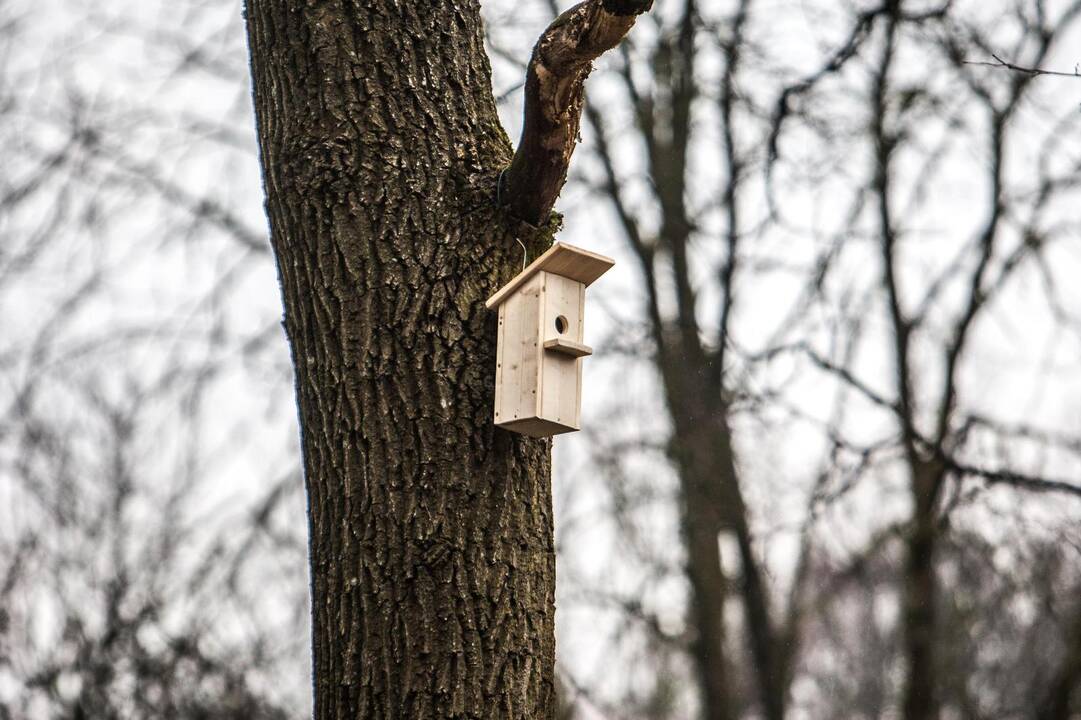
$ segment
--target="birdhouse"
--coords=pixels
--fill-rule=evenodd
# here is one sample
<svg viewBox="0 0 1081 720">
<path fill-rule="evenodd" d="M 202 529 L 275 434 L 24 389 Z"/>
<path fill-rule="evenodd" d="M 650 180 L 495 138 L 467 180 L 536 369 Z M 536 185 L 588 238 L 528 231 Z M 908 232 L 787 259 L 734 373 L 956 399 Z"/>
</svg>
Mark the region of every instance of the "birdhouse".
<svg viewBox="0 0 1081 720">
<path fill-rule="evenodd" d="M 591 354 L 593 349 L 583 343 L 585 288 L 615 264 L 612 259 L 558 242 L 485 302 L 488 309 L 498 307 L 498 336 L 494 419 L 497 426 L 529 436 L 543 437 L 579 430 L 582 380 L 582 358 Z"/>
</svg>

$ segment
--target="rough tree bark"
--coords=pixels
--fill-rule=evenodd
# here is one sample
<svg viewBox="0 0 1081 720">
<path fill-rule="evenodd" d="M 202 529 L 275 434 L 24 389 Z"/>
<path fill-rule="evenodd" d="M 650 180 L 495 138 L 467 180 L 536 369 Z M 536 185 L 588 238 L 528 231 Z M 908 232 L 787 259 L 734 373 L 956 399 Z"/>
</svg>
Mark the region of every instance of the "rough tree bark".
<svg viewBox="0 0 1081 720">
<path fill-rule="evenodd" d="M 496 322 L 482 303 L 521 266 L 521 239 L 534 254 L 550 243 L 556 221 L 548 219 L 574 146 L 584 79 L 594 58 L 620 40 L 649 2 L 591 0 L 567 12 L 543 34 L 528 72 L 526 133 L 515 161 L 497 118 L 477 2 L 414 5 L 383 0 L 298 5 L 281 0 L 248 0 L 247 18 L 256 114 L 271 230 L 295 371 L 309 512 L 315 718 L 552 718 L 554 710 L 554 568 L 549 444 L 494 429 L 491 417 Z M 495 207 L 497 177 L 510 165 L 502 195 L 511 212 Z"/>
</svg>

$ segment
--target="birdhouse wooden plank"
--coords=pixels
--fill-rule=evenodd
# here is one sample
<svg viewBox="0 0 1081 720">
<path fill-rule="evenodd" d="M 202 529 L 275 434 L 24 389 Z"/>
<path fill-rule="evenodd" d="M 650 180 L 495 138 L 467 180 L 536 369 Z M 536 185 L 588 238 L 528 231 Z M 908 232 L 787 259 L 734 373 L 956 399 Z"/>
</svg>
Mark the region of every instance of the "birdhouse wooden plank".
<svg viewBox="0 0 1081 720">
<path fill-rule="evenodd" d="M 498 335 L 494 424 L 519 433 L 539 437 L 578 430 L 580 426 L 582 375 L 582 358 L 591 354 L 593 349 L 583 343 L 585 288 L 615 264 L 611 259 L 562 243 L 557 243 L 485 302 L 489 309 L 498 307 Z"/>
</svg>

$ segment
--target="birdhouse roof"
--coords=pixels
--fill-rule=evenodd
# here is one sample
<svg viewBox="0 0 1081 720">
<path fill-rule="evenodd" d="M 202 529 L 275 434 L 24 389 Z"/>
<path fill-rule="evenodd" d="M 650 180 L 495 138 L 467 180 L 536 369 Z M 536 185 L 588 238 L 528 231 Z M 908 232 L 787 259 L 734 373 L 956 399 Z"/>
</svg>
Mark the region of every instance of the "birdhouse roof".
<svg viewBox="0 0 1081 720">
<path fill-rule="evenodd" d="M 615 264 L 613 260 L 605 256 L 587 251 L 577 247 L 556 241 L 553 246 L 534 261 L 507 284 L 501 288 L 485 302 L 485 306 L 490 309 L 500 304 L 538 272 L 545 271 L 565 277 L 588 286 L 602 275 Z"/>
</svg>

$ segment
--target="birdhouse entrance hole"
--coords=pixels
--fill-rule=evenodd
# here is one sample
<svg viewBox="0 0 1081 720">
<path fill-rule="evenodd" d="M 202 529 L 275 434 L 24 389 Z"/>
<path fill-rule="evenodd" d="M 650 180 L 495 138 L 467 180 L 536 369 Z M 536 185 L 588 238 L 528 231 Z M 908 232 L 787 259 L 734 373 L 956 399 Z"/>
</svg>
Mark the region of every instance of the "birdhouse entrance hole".
<svg viewBox="0 0 1081 720">
<path fill-rule="evenodd" d="M 561 334 L 565 333 L 568 327 L 568 323 L 566 317 L 560 315 L 555 318 L 555 325 L 557 333 Z"/>
</svg>

